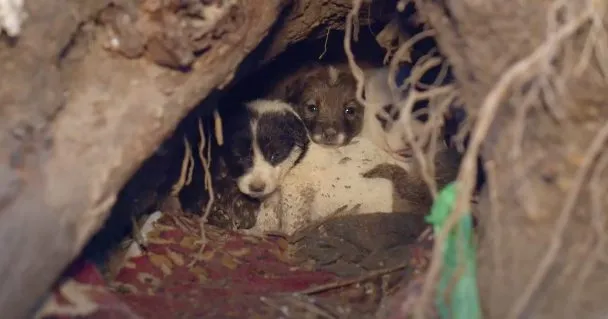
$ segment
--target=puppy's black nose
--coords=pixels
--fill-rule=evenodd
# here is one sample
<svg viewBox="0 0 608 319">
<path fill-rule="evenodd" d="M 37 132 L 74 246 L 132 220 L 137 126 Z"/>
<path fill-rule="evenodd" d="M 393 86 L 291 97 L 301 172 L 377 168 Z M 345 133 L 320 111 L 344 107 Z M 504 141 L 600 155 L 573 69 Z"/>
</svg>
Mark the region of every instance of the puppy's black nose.
<svg viewBox="0 0 608 319">
<path fill-rule="evenodd" d="M 263 181 L 259 181 L 253 181 L 249 184 L 249 188 L 251 192 L 258 193 L 260 193 L 264 191 L 266 187 L 266 185 Z"/>
<path fill-rule="evenodd" d="M 328 128 L 323 131 L 323 136 L 325 140 L 332 140 L 336 137 L 338 133 L 336 129 L 332 128 Z"/>
</svg>

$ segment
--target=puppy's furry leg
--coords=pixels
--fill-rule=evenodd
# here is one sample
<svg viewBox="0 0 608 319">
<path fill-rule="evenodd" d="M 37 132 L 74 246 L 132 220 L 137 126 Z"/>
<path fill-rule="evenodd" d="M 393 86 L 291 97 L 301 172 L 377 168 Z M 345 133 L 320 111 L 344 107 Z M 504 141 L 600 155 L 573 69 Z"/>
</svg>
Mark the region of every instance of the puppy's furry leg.
<svg viewBox="0 0 608 319">
<path fill-rule="evenodd" d="M 312 218 L 313 203 L 316 195 L 316 191 L 312 186 L 308 184 L 299 189 L 297 193 L 292 194 L 297 196 L 288 196 L 284 198 L 282 207 L 287 208 L 283 216 L 284 218 L 282 226 L 282 230 L 289 236 L 293 235 L 296 231 L 305 225 L 309 224 Z"/>
<path fill-rule="evenodd" d="M 246 230 L 242 230 L 243 233 L 256 236 L 263 236 L 269 233 L 273 233 L 282 232 L 283 216 L 282 198 L 281 191 L 277 190 L 262 202 L 256 220 L 255 226 Z"/>
</svg>

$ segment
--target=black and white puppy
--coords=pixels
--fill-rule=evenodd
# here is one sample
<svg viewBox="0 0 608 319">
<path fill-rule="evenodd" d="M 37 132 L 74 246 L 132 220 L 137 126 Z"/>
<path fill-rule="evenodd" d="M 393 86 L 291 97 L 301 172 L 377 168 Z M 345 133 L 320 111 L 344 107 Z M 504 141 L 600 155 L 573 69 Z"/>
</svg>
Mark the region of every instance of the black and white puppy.
<svg viewBox="0 0 608 319">
<path fill-rule="evenodd" d="M 256 225 L 251 229 L 254 233 L 281 232 L 290 236 L 300 229 L 339 212 L 345 214 L 363 214 L 377 212 L 410 211 L 410 202 L 393 197 L 393 182 L 385 178 L 369 178 L 363 175 L 381 164 L 398 165 L 404 175 L 408 166 L 395 160 L 375 145 L 371 140 L 361 137 L 355 137 L 352 142 L 339 148 L 329 148 L 312 142 L 302 161 L 287 173 L 281 184 L 281 188 L 269 199 L 264 201 L 257 216 Z M 397 201 L 400 207 L 394 207 Z"/>
<path fill-rule="evenodd" d="M 276 100 L 266 100 L 260 99 L 244 103 L 238 104 L 233 107 L 222 110 L 224 144 L 221 148 L 222 153 L 230 175 L 234 178 L 240 191 L 244 194 L 254 198 L 262 199 L 273 193 L 280 185 L 286 174 L 300 161 L 307 151 L 310 141 L 305 125 L 289 104 Z"/>
</svg>

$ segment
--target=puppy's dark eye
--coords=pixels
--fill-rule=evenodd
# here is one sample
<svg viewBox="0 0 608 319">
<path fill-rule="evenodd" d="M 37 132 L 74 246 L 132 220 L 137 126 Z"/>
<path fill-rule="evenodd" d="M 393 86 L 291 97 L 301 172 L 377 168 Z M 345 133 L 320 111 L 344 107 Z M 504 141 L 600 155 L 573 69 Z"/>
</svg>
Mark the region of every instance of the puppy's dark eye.
<svg viewBox="0 0 608 319">
<path fill-rule="evenodd" d="M 356 107 L 354 105 L 350 104 L 345 107 L 344 111 L 346 115 L 354 115 L 356 112 Z"/>
<path fill-rule="evenodd" d="M 306 102 L 306 108 L 308 112 L 312 113 L 316 113 L 318 112 L 318 108 L 317 104 L 314 100 L 310 100 Z"/>
<path fill-rule="evenodd" d="M 277 150 L 268 158 L 270 164 L 274 166 L 285 160 L 289 155 L 289 151 Z"/>
</svg>

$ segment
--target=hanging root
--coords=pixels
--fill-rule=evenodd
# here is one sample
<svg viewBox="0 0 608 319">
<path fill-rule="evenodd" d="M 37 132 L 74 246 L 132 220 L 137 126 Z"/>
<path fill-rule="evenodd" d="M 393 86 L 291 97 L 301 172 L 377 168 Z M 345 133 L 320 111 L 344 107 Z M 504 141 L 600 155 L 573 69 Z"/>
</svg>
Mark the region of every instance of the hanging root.
<svg viewBox="0 0 608 319">
<path fill-rule="evenodd" d="M 216 140 L 219 146 L 222 146 L 224 142 L 222 120 L 220 115 L 217 109 L 213 111 L 214 121 L 214 125 L 215 131 L 214 129 Z"/>
<path fill-rule="evenodd" d="M 433 196 L 437 194 L 437 189 L 434 177 L 434 167 L 433 163 L 439 137 L 443 124 L 443 117 L 457 96 L 453 85 L 439 86 L 446 74 L 447 68 L 445 64 L 437 80 L 435 86 L 429 87 L 424 91 L 419 91 L 413 86 L 420 83 L 420 78 L 430 69 L 444 62 L 436 57 L 423 57 L 414 67 L 410 76 L 403 85 L 411 84 L 407 100 L 401 100 L 399 92 L 404 88 L 396 88 L 395 79 L 401 61 L 411 61 L 411 49 L 416 42 L 424 38 L 434 35 L 434 30 L 425 30 L 401 44 L 390 62 L 388 83 L 392 94 L 394 104 L 399 106 L 405 116 L 406 123 L 413 123 L 412 116 L 412 110 L 417 101 L 427 100 L 431 102 L 429 107 L 432 111 L 429 115 L 429 119 L 420 132 L 411 129 L 417 125 L 406 125 L 406 137 L 411 145 L 416 159 L 420 167 L 421 176 L 428 186 Z M 357 65 L 351 47 L 351 37 L 356 27 L 353 23 L 354 17 L 358 16 L 362 0 L 353 0 L 353 6 L 346 19 L 344 46 L 345 52 L 352 72 L 357 81 L 357 88 L 356 99 L 367 108 L 367 102 L 362 98 L 365 79 L 363 70 Z M 423 145 L 429 145 L 429 155 L 425 156 L 423 149 Z M 438 104 L 435 108 L 432 104 Z"/>
<path fill-rule="evenodd" d="M 434 293 L 434 287 L 441 269 L 443 245 L 449 232 L 464 215 L 471 211 L 471 201 L 477 179 L 477 162 L 481 147 L 501 105 L 515 105 L 516 123 L 512 126 L 515 139 L 510 156 L 516 159 L 522 153 L 520 149 L 524 135 L 524 125 L 530 109 L 538 102 L 540 95 L 546 102 L 542 110 L 559 124 L 567 117 L 563 106 L 573 97 L 568 94 L 566 83 L 562 78 L 578 75 L 588 67 L 589 60 L 595 55 L 601 73 L 608 74 L 608 62 L 605 58 L 606 36 L 604 21 L 601 15 L 605 10 L 601 1 L 589 0 L 580 11 L 571 10 L 578 6 L 566 1 L 556 0 L 549 10 L 547 37 L 532 53 L 510 65 L 485 97 L 479 107 L 469 106 L 467 120 L 462 125 L 456 140 L 462 142 L 471 127 L 470 142 L 462 160 L 457 180 L 458 186 L 454 212 L 449 217 L 441 232 L 435 235 L 433 255 L 421 295 L 415 307 L 415 317 L 422 319 Z M 401 61 L 408 61 L 412 45 L 418 40 L 435 34 L 435 30 L 427 30 L 414 36 L 401 45 L 391 60 L 389 84 L 394 97 L 394 102 L 402 108 L 406 123 L 413 123 L 405 127 L 406 136 L 412 147 L 423 178 L 435 196 L 437 190 L 434 182 L 432 161 L 437 145 L 438 131 L 443 125 L 443 116 L 450 106 L 460 98 L 452 85 L 441 85 L 436 84 L 419 91 L 416 84 L 421 74 L 443 62 L 436 57 L 426 56 L 417 61 L 408 80 L 410 85 L 409 93 L 404 101 L 397 100 L 400 90 L 393 79 Z M 600 151 L 608 138 L 608 128 L 601 128 L 589 149 L 570 190 L 556 223 L 550 246 L 524 291 L 520 294 L 508 318 L 520 318 L 556 260 L 558 251 L 562 248 L 563 234 L 572 214 L 572 206 Z M 584 26 L 590 26 L 589 36 L 582 51 L 582 57 L 575 67 L 569 69 L 562 74 L 557 73 L 556 61 L 564 41 L 573 36 Z M 351 70 L 357 81 L 357 100 L 367 107 L 361 93 L 365 79 L 362 70 L 356 64 L 350 45 L 354 27 L 353 22 L 361 5 L 361 0 L 353 0 L 352 9 L 346 19 L 344 46 Z M 416 131 L 412 112 L 413 106 L 421 99 L 429 99 L 429 119 L 420 131 Z M 505 104 L 508 93 L 515 94 L 510 98 L 517 99 L 517 103 Z M 603 245 L 605 236 L 598 227 L 597 233 Z M 492 202 L 496 202 L 496 190 L 493 189 Z M 423 153 L 429 141 L 428 157 Z M 491 183 L 497 185 L 493 175 Z M 597 171 L 601 165 L 597 164 Z"/>
<path fill-rule="evenodd" d="M 411 54 L 412 46 L 418 41 L 435 34 L 435 30 L 429 29 L 415 35 L 401 45 L 390 62 L 388 83 L 392 94 L 394 103 L 402 109 L 405 123 L 412 123 L 405 126 L 406 137 L 412 148 L 414 156 L 420 166 L 420 173 L 434 198 L 438 192 L 434 177 L 434 156 L 437 150 L 439 134 L 443 126 L 443 117 L 457 97 L 457 93 L 453 85 L 446 85 L 440 86 L 446 76 L 447 66 L 440 58 L 434 57 L 429 54 L 421 58 L 413 66 L 410 77 L 403 82 L 402 87 L 397 87 L 395 81 L 400 62 L 411 60 Z M 420 131 L 414 132 L 412 128 L 416 126 L 412 120 L 412 111 L 415 104 L 422 100 L 429 100 L 429 118 Z M 433 86 L 425 87 L 425 91 L 418 91 L 416 86 L 420 86 L 420 80 L 427 71 L 441 64 L 443 68 Z M 402 101 L 399 97 L 403 87 L 409 85 L 408 98 Z M 424 154 L 423 145 L 429 145 L 428 155 Z"/>
<path fill-rule="evenodd" d="M 435 30 L 425 30 L 401 44 L 391 60 L 389 68 L 389 76 L 388 81 L 393 98 L 393 102 L 401 109 L 406 123 L 413 123 L 412 112 L 414 105 L 421 100 L 429 100 L 429 118 L 420 132 L 412 130 L 415 125 L 406 125 L 405 129 L 406 137 L 411 145 L 417 162 L 420 166 L 420 172 L 421 176 L 429 188 L 434 198 L 438 192 L 434 177 L 434 169 L 433 160 L 443 123 L 443 118 L 449 107 L 458 97 L 455 88 L 451 85 L 440 85 L 448 69 L 440 58 L 428 56 L 421 58 L 414 66 L 410 76 L 403 85 L 411 84 L 406 100 L 401 99 L 400 91 L 404 88 L 398 88 L 395 81 L 400 61 L 411 61 L 411 48 L 417 41 L 435 34 Z M 368 107 L 362 95 L 365 78 L 362 70 L 356 63 L 350 44 L 354 26 L 352 22 L 354 17 L 358 14 L 361 4 L 361 0 L 353 0 L 353 7 L 347 18 L 345 29 L 344 48 L 353 74 L 357 81 L 357 100 L 366 107 Z M 434 86 L 428 87 L 423 91 L 417 89 L 421 78 L 428 70 L 443 63 L 444 67 Z M 429 144 L 429 157 L 424 154 L 423 146 Z"/>
<path fill-rule="evenodd" d="M 606 254 L 606 246 L 607 240 L 604 225 L 606 225 L 606 217 L 603 212 L 602 203 L 606 191 L 603 182 L 602 177 L 608 166 L 608 154 L 604 153 L 598 160 L 592 173 L 590 174 L 591 178 L 588 187 L 591 199 L 591 223 L 595 232 L 596 246 L 589 260 L 585 263 L 577 277 L 576 284 L 572 289 L 568 303 L 565 307 L 565 312 L 568 317 L 576 317 L 576 312 L 575 307 L 582 301 L 581 297 L 585 287 L 585 284 L 599 263 L 608 261 Z"/>
<path fill-rule="evenodd" d="M 184 149 L 184 153 L 181 165 L 179 178 L 172 186 L 169 195 L 171 197 L 177 197 L 183 188 L 191 183 L 194 167 L 194 158 L 193 158 L 191 146 L 186 136 L 184 136 L 183 139 Z M 132 236 L 134 241 L 142 251 L 146 251 L 147 245 L 141 233 L 141 229 L 138 224 L 134 216 L 131 216 L 132 232 Z"/>
<path fill-rule="evenodd" d="M 320 60 L 324 57 L 327 52 L 327 48 L 329 37 L 331 31 L 331 27 L 329 25 L 327 28 L 327 32 L 325 38 L 324 44 L 324 48 L 322 52 L 319 56 L 318 59 Z"/>
<path fill-rule="evenodd" d="M 211 162 L 211 136 L 206 134 L 201 118 L 198 119 L 198 129 L 200 137 L 200 140 L 198 152 L 204 172 L 205 188 L 207 191 L 209 197 L 203 215 L 200 219 L 201 245 L 196 258 L 190 263 L 189 267 L 193 266 L 196 262 L 200 261 L 200 257 L 206 246 L 207 242 L 205 227 L 215 201 L 215 195 L 213 187 L 213 179 L 210 168 Z M 205 153 L 205 146 L 208 146 L 206 155 Z"/>
<path fill-rule="evenodd" d="M 487 94 L 477 114 L 471 136 L 471 140 L 462 162 L 457 181 L 458 185 L 456 201 L 453 213 L 449 216 L 443 229 L 436 237 L 431 264 L 427 274 L 421 297 L 417 305 L 415 314 L 417 318 L 424 318 L 424 311 L 429 304 L 434 292 L 433 288 L 441 269 L 441 265 L 443 246 L 449 232 L 460 219 L 471 210 L 470 201 L 474 189 L 477 172 L 476 162 L 478 157 L 481 145 L 487 134 L 499 107 L 503 104 L 508 91 L 515 86 L 521 87 L 522 83 L 528 83 L 534 76 L 543 75 L 547 76 L 546 69 L 548 61 L 552 61 L 563 41 L 577 32 L 582 25 L 593 18 L 593 8 L 591 4 L 584 12 L 550 33 L 546 41 L 529 55 L 515 63 L 505 71 L 491 91 Z M 608 126 L 605 126 L 598 134 L 587 154 L 586 159 L 579 171 L 563 209 L 559 216 L 549 249 L 544 257 L 526 288 L 520 295 L 508 318 L 520 318 L 552 265 L 561 246 L 563 233 L 573 209 L 573 204 L 592 163 L 600 148 L 608 137 Z"/>
<path fill-rule="evenodd" d="M 608 124 L 604 124 L 589 147 L 586 153 L 582 164 L 577 173 L 572 187 L 567 197 L 560 213 L 551 239 L 551 243 L 545 255 L 526 288 L 520 296 L 508 317 L 513 319 L 520 318 L 529 301 L 538 288 L 556 259 L 558 253 L 562 246 L 563 238 L 566 228 L 575 209 L 575 206 L 579 198 L 579 194 L 588 180 L 590 171 L 598 156 L 605 148 L 606 142 L 608 142 Z"/>
<path fill-rule="evenodd" d="M 423 91 L 418 91 L 413 84 L 410 88 L 407 99 L 403 101 L 394 101 L 403 111 L 402 115 L 406 123 L 412 123 L 412 111 L 415 104 L 418 100 L 428 99 L 447 94 L 448 96 L 443 100 L 441 105 L 437 108 L 438 112 L 432 112 L 425 126 L 431 128 L 422 130 L 423 132 L 414 132 L 413 128 L 415 124 L 405 126 L 406 137 L 411 145 L 414 155 L 420 167 L 420 173 L 423 179 L 429 188 L 433 197 L 437 195 L 437 188 L 434 177 L 434 164 L 432 166 L 437 139 L 437 131 L 441 129 L 442 125 L 443 114 L 447 109 L 454 99 L 455 95 L 454 89 L 451 85 L 447 85 Z M 414 67 L 411 76 L 408 80 L 415 82 L 419 81 L 420 77 L 431 68 L 438 65 L 442 61 L 437 58 L 432 58 L 422 63 L 421 67 Z M 430 161 L 425 156 L 423 146 L 430 140 Z M 425 130 L 428 134 L 422 134 Z"/>
<path fill-rule="evenodd" d="M 363 92 L 365 80 L 365 76 L 363 71 L 357 64 L 353 53 L 351 47 L 351 40 L 353 37 L 353 31 L 356 35 L 357 30 L 352 30 L 357 28 L 355 28 L 355 20 L 357 19 L 363 0 L 353 0 L 353 5 L 351 10 L 346 17 L 345 33 L 344 38 L 344 43 L 345 53 L 347 57 L 351 71 L 357 82 L 356 94 L 356 98 L 358 102 L 365 106 L 366 106 L 365 100 L 363 98 Z"/>
<path fill-rule="evenodd" d="M 181 167 L 180 175 L 178 180 L 172 187 L 170 195 L 173 196 L 177 196 L 184 186 L 188 185 L 191 183 L 194 166 L 194 160 L 190 144 L 186 137 L 184 135 L 183 139 L 184 147 L 184 154 L 182 162 Z"/>
</svg>

